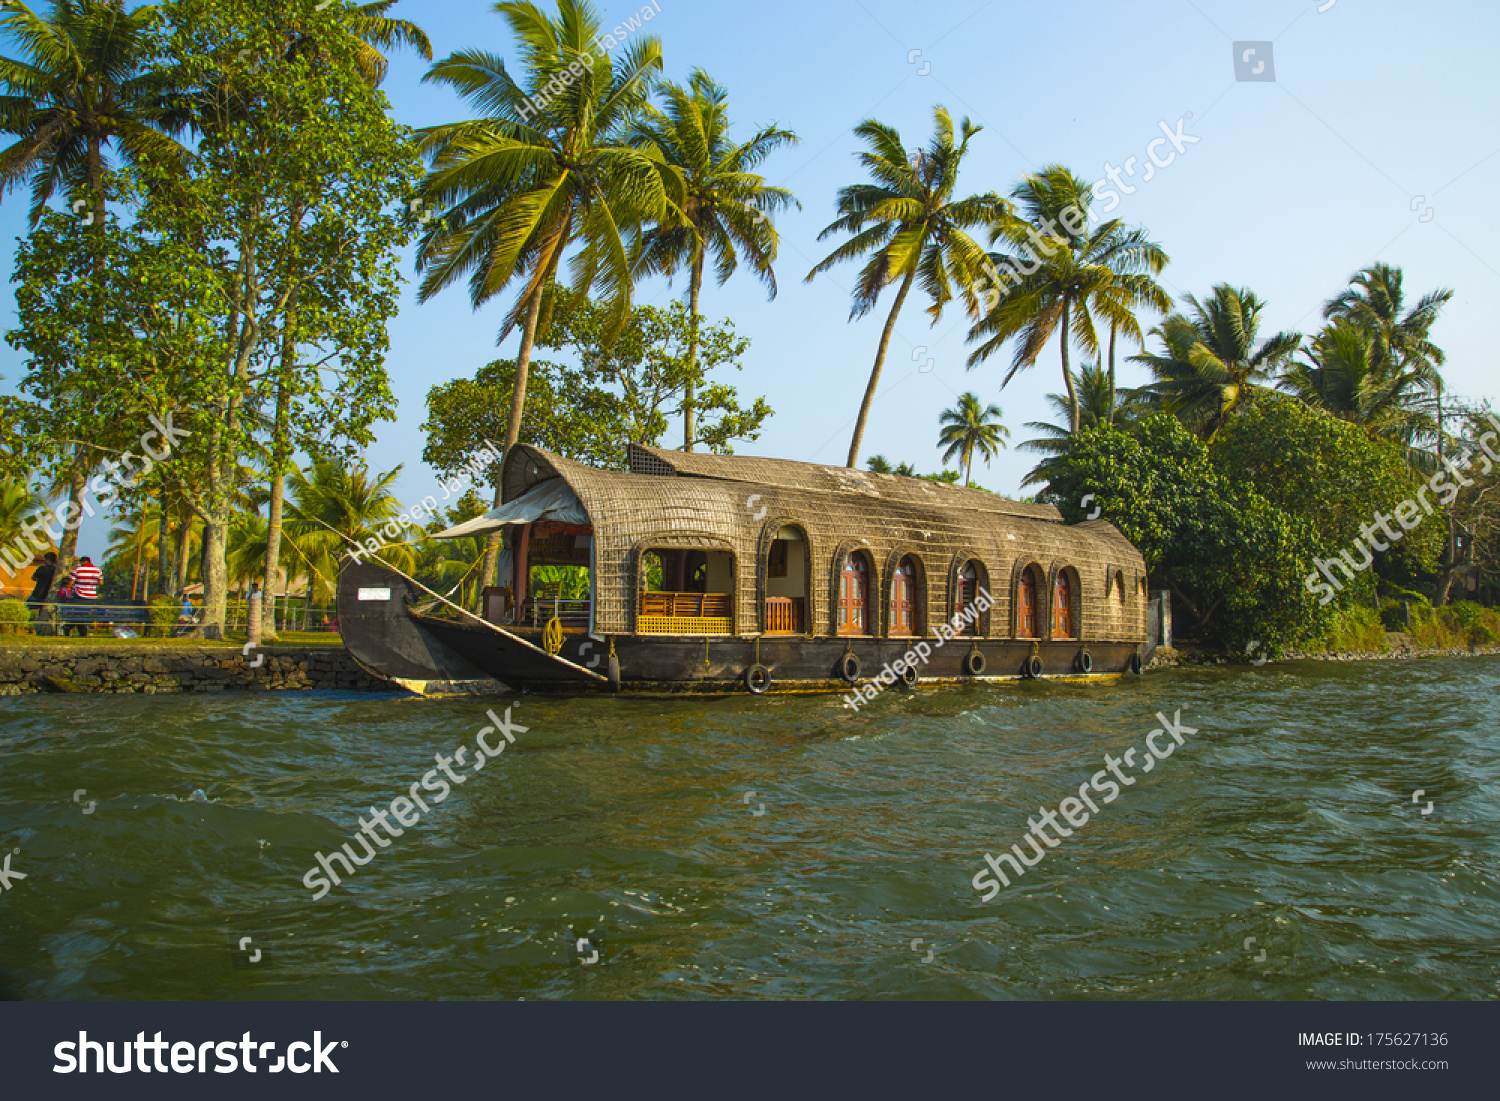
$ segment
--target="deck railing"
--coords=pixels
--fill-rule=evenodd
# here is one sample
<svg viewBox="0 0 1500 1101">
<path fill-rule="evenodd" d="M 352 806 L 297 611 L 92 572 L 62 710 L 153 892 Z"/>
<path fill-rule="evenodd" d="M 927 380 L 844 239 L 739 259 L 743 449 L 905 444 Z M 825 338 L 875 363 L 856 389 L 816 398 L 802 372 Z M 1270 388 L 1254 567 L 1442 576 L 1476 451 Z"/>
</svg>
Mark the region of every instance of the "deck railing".
<svg viewBox="0 0 1500 1101">
<path fill-rule="evenodd" d="M 642 634 L 731 634 L 733 627 L 733 595 L 725 593 L 646 592 L 641 594 L 637 628 Z"/>
<path fill-rule="evenodd" d="M 534 596 L 530 602 L 527 623 L 532 626 L 541 627 L 555 617 L 559 620 L 564 632 L 585 632 L 589 629 L 591 601 L 587 600 L 567 600 L 549 597 Z"/>
<path fill-rule="evenodd" d="M 805 604 L 804 598 L 768 597 L 765 603 L 765 634 L 802 634 L 805 630 L 804 610 Z"/>
</svg>

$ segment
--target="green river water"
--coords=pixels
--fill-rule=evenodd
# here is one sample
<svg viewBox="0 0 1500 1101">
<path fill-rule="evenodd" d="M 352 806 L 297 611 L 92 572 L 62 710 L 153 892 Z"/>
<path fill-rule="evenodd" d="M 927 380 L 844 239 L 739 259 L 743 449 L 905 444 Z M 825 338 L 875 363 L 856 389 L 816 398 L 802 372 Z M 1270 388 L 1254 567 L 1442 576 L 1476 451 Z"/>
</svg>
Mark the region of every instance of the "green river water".
<svg viewBox="0 0 1500 1101">
<path fill-rule="evenodd" d="M 334 693 L 143 697 L 48 696 L 0 699 L 0 850 L 13 874 L 0 899 L 0 996 L 40 999 L 1062 999 L 1488 999 L 1500 995 L 1500 659 L 1476 659 L 1170 670 L 1117 682 L 889 693 L 857 715 L 830 696 L 680 702 L 503 698 L 497 704 Z M 971 884 L 987 853 L 1009 850 L 1041 808 L 1055 808 L 1092 776 L 1178 711 L 1195 733 L 1129 787 L 988 904 Z M 360 815 L 388 805 L 485 726 L 488 705 L 529 729 L 466 780 L 320 901 L 302 881 L 316 857 L 354 839 Z"/>
</svg>

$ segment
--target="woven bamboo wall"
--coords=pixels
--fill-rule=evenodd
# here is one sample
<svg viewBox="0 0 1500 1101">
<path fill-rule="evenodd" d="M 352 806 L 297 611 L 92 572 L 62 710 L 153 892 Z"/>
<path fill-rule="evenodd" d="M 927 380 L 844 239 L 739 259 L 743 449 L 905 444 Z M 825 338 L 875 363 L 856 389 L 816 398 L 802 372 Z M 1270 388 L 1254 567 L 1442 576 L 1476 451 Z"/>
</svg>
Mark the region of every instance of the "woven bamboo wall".
<svg viewBox="0 0 1500 1101">
<path fill-rule="evenodd" d="M 1060 570 L 1075 571 L 1074 621 L 1086 641 L 1145 641 L 1146 624 L 1145 568 L 1138 550 L 1105 520 L 1067 527 L 1053 506 L 1022 504 L 979 491 L 910 479 L 786 461 L 679 453 L 631 447 L 632 474 L 597 470 L 521 445 L 508 456 L 503 473 L 505 502 L 516 499 L 542 480 L 561 475 L 579 497 L 594 523 L 597 576 L 596 627 L 602 633 L 633 633 L 643 554 L 648 548 L 726 548 L 735 554 L 735 632 L 744 636 L 759 633 L 769 544 L 782 526 L 798 526 L 807 536 L 810 558 L 808 613 L 811 634 L 835 634 L 837 566 L 852 549 L 867 553 L 871 567 L 872 621 L 886 635 L 892 574 L 903 555 L 917 562 L 926 635 L 952 614 L 957 573 L 967 559 L 979 561 L 995 603 L 984 626 L 989 637 L 1015 637 L 1014 591 L 1023 569 L 1035 564 L 1042 578 L 1038 611 L 1043 637 L 1050 637 L 1053 584 Z M 1117 577 L 1125 583 L 1122 602 Z"/>
</svg>

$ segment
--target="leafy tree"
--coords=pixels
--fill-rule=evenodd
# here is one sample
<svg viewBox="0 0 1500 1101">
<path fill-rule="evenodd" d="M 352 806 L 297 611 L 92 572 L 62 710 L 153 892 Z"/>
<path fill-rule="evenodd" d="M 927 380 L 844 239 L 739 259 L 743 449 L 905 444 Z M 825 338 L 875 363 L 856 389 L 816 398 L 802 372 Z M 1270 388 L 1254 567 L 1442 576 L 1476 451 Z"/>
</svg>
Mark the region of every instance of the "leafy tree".
<svg viewBox="0 0 1500 1101">
<path fill-rule="evenodd" d="M 961 395 L 955 408 L 943 411 L 939 418 L 942 425 L 938 447 L 947 447 L 942 457 L 945 465 L 957 455 L 964 466 L 965 486 L 972 486 L 972 461 L 977 450 L 987 465 L 995 454 L 1006 447 L 1010 432 L 1001 422 L 1004 413 L 998 405 L 982 406 L 979 397 L 971 392 Z"/>
<path fill-rule="evenodd" d="M 1117 218 L 1089 230 L 1090 186 L 1062 165 L 1052 165 L 1022 181 L 1012 193 L 1020 212 L 997 218 L 992 228 L 992 243 L 1003 243 L 1010 251 L 991 254 L 986 260 L 990 279 L 994 281 L 993 305 L 971 331 L 969 341 L 983 340 L 967 361 L 971 369 L 988 359 L 1012 338 L 1019 338 L 1011 364 L 1002 381 L 1002 389 L 1022 370 L 1033 367 L 1048 343 L 1057 335 L 1070 410 L 1070 431 L 1077 432 L 1082 422 L 1068 351 L 1074 342 L 1092 357 L 1101 353 L 1095 315 L 1109 324 L 1110 334 L 1110 386 L 1114 388 L 1113 351 L 1117 333 L 1141 345 L 1143 339 L 1135 311 L 1144 308 L 1166 313 L 1171 300 L 1153 278 L 1169 263 L 1166 253 L 1141 230 L 1128 228 Z M 1001 290 L 1006 281 L 1016 285 Z"/>
<path fill-rule="evenodd" d="M 684 267 L 689 271 L 690 336 L 688 346 L 686 391 L 683 399 L 684 451 L 691 452 L 697 442 L 695 373 L 701 318 L 700 301 L 706 259 L 713 257 L 720 286 L 737 270 L 742 252 L 774 300 L 777 285 L 772 267 L 780 240 L 769 215 L 797 203 L 789 190 L 769 185 L 753 170 L 779 147 L 798 143 L 795 133 L 774 126 L 762 127 L 744 144 L 730 139 L 726 91 L 701 70 L 694 70 L 686 87 L 667 82 L 660 87 L 665 110 L 648 105 L 632 136 L 633 144 L 657 150 L 680 179 L 673 185 L 682 195 L 676 206 L 644 234 L 637 272 L 671 274 Z"/>
<path fill-rule="evenodd" d="M 979 289 L 987 257 L 966 231 L 997 219 L 1006 208 L 1005 200 L 992 192 L 954 200 L 960 166 L 973 136 L 981 130 L 966 118 L 960 127 L 961 139 L 955 145 L 952 119 L 945 107 L 935 107 L 935 133 L 925 150 L 907 151 L 897 130 L 872 118 L 858 124 L 854 133 L 870 148 L 857 156 L 875 182 L 847 186 L 838 193 L 838 218 L 821 232 L 819 241 L 843 232 L 853 235 L 808 273 L 807 282 L 844 261 L 870 255 L 855 284 L 850 320 L 857 320 L 872 311 L 886 286 L 900 284 L 878 346 L 875 361 L 855 425 L 846 466 L 856 468 L 863 436 L 895 326 L 910 290 L 919 277 L 932 305 L 927 309 L 934 325 L 956 293 L 972 313 L 979 314 Z"/>
<path fill-rule="evenodd" d="M 127 10 L 123 0 L 57 0 L 43 17 L 20 2 L 5 5 L 0 27 L 21 49 L 21 58 L 0 58 L 0 130 L 18 140 L 0 153 L 0 184 L 7 195 L 26 182 L 31 184 L 31 225 L 36 228 L 59 186 L 77 199 L 74 209 L 87 208 L 85 244 L 95 273 L 102 282 L 109 222 L 105 206 L 115 192 L 111 152 L 133 167 L 151 160 L 178 171 L 190 155 L 172 136 L 182 130 L 183 116 L 168 106 L 170 84 L 152 63 L 160 48 L 160 10 L 149 5 Z M 83 509 L 86 482 L 102 457 L 87 442 L 93 435 L 81 421 L 70 434 L 80 442 L 54 456 L 65 468 L 69 505 L 75 515 Z M 91 371 L 85 367 L 73 377 L 77 407 L 91 408 L 99 394 L 80 381 Z M 97 285 L 88 301 L 94 325 L 101 325 L 108 299 Z M 60 550 L 64 563 L 72 559 L 78 538 L 76 526 L 65 533 Z M 93 345 L 86 341 L 78 354 L 91 358 Z"/>
<path fill-rule="evenodd" d="M 1150 333 L 1162 342 L 1161 353 L 1144 353 L 1131 358 L 1151 370 L 1156 381 L 1144 389 L 1181 417 L 1190 428 L 1205 439 L 1212 438 L 1256 388 L 1266 381 L 1296 353 L 1302 339 L 1298 333 L 1282 332 L 1258 344 L 1260 316 L 1266 305 L 1250 291 L 1223 284 L 1213 287 L 1212 296 L 1203 304 L 1191 295 L 1184 296 L 1192 314 L 1173 313 Z"/>
<path fill-rule="evenodd" d="M 384 320 L 393 310 L 377 313 L 366 309 L 340 316 L 340 305 L 349 299 L 348 288 L 322 277 L 327 248 L 315 239 L 329 224 L 314 214 L 309 224 L 308 199 L 291 201 L 279 215 L 292 248 L 282 274 L 287 284 L 278 365 L 273 368 L 274 410 L 268 419 L 270 491 L 262 579 L 265 637 L 275 635 L 275 595 L 279 582 L 285 479 L 297 450 L 313 450 L 322 444 L 319 425 L 340 423 L 339 412 L 320 408 L 327 393 L 349 398 L 350 387 L 329 386 L 328 371 L 362 378 L 357 403 L 370 407 L 355 412 L 354 424 L 367 424 L 375 416 L 395 413 L 388 393 L 381 393 L 381 374 L 372 375 L 364 368 L 379 363 L 385 350 Z M 353 49 L 353 66 L 372 89 L 382 83 L 389 66 L 383 51 L 404 45 L 431 61 L 431 43 L 417 24 L 387 16 L 397 0 L 379 0 L 327 14 L 317 11 L 302 17 L 323 20 L 335 15 Z M 310 33 L 298 22 L 285 28 L 281 53 L 290 58 L 303 58 L 315 65 L 321 63 L 319 36 Z M 238 113 L 255 111 L 260 104 L 241 101 L 236 111 L 209 110 L 205 121 L 211 126 L 230 122 Z M 355 277 L 365 280 L 373 273 L 360 273 Z"/>
<path fill-rule="evenodd" d="M 164 240 L 191 243 L 211 267 L 212 308 L 201 311 L 232 344 L 213 367 L 184 380 L 197 464 L 172 464 L 173 482 L 205 525 L 205 625 L 221 626 L 227 585 L 225 561 L 239 458 L 255 451 L 260 434 L 323 450 L 369 443 L 371 423 L 395 409 L 384 368 L 385 320 L 395 312 L 399 283 L 394 254 L 410 238 L 412 226 L 391 208 L 410 194 L 420 174 L 415 149 L 361 69 L 365 47 L 340 18 L 308 19 L 299 0 L 177 0 L 168 54 L 183 85 L 197 89 L 198 153 L 172 204 L 148 199 L 140 214 L 141 225 Z M 294 31 L 310 39 L 301 50 L 286 48 Z M 282 470 L 283 445 L 271 466 Z"/>
<path fill-rule="evenodd" d="M 762 397 L 745 407 L 733 386 L 708 381 L 711 373 L 721 368 L 739 369 L 750 340 L 738 336 L 728 318 L 719 325 L 695 326 L 687 309 L 676 301 L 665 309 L 647 306 L 636 308 L 622 331 L 614 335 L 608 308 L 565 290 L 559 294 L 555 324 L 545 346 L 573 351 L 580 362 L 584 387 L 603 387 L 618 396 L 617 414 L 599 427 L 611 431 L 624 428 L 617 440 L 655 446 L 665 434 L 670 417 L 682 414 L 690 392 L 696 403 L 694 443 L 703 443 L 716 453 L 731 453 L 734 440 L 757 438 L 765 421 L 774 413 Z M 697 348 L 693 349 L 695 327 Z"/>
<path fill-rule="evenodd" d="M 617 396 L 585 381 L 577 371 L 545 360 L 532 360 L 528 388 L 531 395 L 518 441 L 591 465 L 621 470 L 624 458 L 620 443 L 627 435 L 623 411 Z M 432 387 L 427 395 L 428 419 L 421 427 L 427 438 L 422 459 L 445 477 L 451 477 L 506 430 L 508 408 L 503 400 L 514 384 L 515 361 L 496 361 L 480 369 L 473 379 L 458 379 Z M 500 492 L 498 463 L 489 472 L 495 491 Z M 466 519 L 487 511 L 482 505 Z"/>
<path fill-rule="evenodd" d="M 1107 423 L 1075 434 L 1067 454 L 1060 458 L 1044 498 L 1056 503 L 1071 522 L 1086 518 L 1080 502 L 1091 492 L 1105 517 L 1142 551 L 1153 586 L 1170 588 L 1179 606 L 1190 613 L 1202 642 L 1222 642 L 1237 649 L 1254 640 L 1274 652 L 1319 629 L 1327 617 L 1302 582 L 1312 560 L 1314 527 L 1276 509 L 1247 483 L 1238 483 L 1213 468 L 1206 447 L 1169 415 L 1156 414 L 1131 435 Z"/>
</svg>

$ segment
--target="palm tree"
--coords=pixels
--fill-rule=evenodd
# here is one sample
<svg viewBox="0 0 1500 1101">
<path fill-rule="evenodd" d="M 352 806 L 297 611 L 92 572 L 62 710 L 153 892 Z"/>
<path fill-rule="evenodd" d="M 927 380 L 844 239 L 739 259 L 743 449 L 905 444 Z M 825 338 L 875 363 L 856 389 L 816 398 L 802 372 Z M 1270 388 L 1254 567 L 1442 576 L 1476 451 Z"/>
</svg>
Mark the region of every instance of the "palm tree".
<svg viewBox="0 0 1500 1101">
<path fill-rule="evenodd" d="M 288 478 L 295 501 L 287 506 L 286 534 L 295 553 L 311 572 L 314 589 L 326 599 L 333 599 L 340 562 L 351 543 L 365 544 L 372 539 L 385 542 L 377 558 L 407 572 L 415 565 L 417 555 L 405 542 L 418 532 L 400 532 L 393 538 L 382 533 L 400 514 L 400 505 L 391 490 L 403 467 L 373 477 L 366 467 L 326 457 L 314 457 L 309 471 L 297 470 Z"/>
<path fill-rule="evenodd" d="M 1080 428 L 1085 430 L 1108 422 L 1127 432 L 1146 414 L 1146 403 L 1136 391 L 1127 390 L 1122 394 L 1115 388 L 1112 379 L 1105 369 L 1096 364 L 1085 363 L 1075 377 L 1075 391 L 1080 405 Z M 1068 451 L 1073 435 L 1069 428 L 1057 423 L 1043 422 L 1027 422 L 1026 427 L 1039 433 L 1039 437 L 1020 443 L 1016 449 L 1046 456 L 1023 480 L 1022 487 L 1048 483 Z M 1045 398 L 1058 420 L 1066 422 L 1070 418 L 1072 405 L 1067 395 L 1048 393 Z"/>
<path fill-rule="evenodd" d="M 1168 255 L 1141 230 L 1129 228 L 1119 219 L 1108 220 L 1091 231 L 1087 226 L 1093 188 L 1062 165 L 1052 165 L 1025 179 L 1013 192 L 1021 213 L 998 219 L 992 228 L 991 244 L 1004 243 L 1012 252 L 995 252 L 989 259 L 1011 286 L 1001 290 L 991 311 L 972 328 L 969 341 L 984 340 L 967 361 L 972 370 L 1013 338 L 1020 338 L 1001 389 L 1020 371 L 1034 366 L 1049 341 L 1057 334 L 1072 431 L 1079 430 L 1081 418 L 1068 351 L 1074 343 L 1095 358 L 1101 353 L 1095 315 L 1109 325 L 1112 384 L 1114 341 L 1119 334 L 1141 346 L 1144 340 L 1135 312 L 1145 307 L 1165 314 L 1172 302 L 1154 278 L 1169 261 Z"/>
<path fill-rule="evenodd" d="M 1184 296 L 1192 314 L 1173 313 L 1151 332 L 1163 345 L 1161 354 L 1143 353 L 1131 358 L 1151 370 L 1157 381 L 1143 388 L 1203 438 L 1211 439 L 1249 395 L 1295 354 L 1301 342 L 1300 333 L 1282 332 L 1257 345 L 1260 316 L 1266 305 L 1251 291 L 1223 284 L 1213 287 L 1212 296 L 1205 304 L 1190 295 Z"/>
<path fill-rule="evenodd" d="M 0 553 L 5 553 L 5 562 L 19 569 L 31 560 L 33 548 L 30 542 L 23 543 L 26 521 L 45 509 L 45 503 L 24 483 L 5 480 L 0 480 Z M 18 564 L 12 558 L 12 553 L 26 561 Z"/>
<path fill-rule="evenodd" d="M 636 272 L 671 275 L 685 266 L 689 271 L 689 305 L 691 313 L 688 358 L 688 378 L 684 401 L 684 451 L 691 452 L 696 441 L 695 390 L 700 328 L 700 300 L 705 263 L 711 252 L 720 286 L 737 270 L 741 251 L 774 300 L 777 288 L 772 266 L 778 251 L 778 235 L 768 215 L 792 205 L 801 206 L 787 189 L 770 186 L 753 170 L 777 148 L 799 142 L 793 132 L 773 126 L 763 127 L 744 144 L 730 140 L 726 90 L 700 70 L 693 71 L 686 88 L 669 82 L 661 87 L 665 111 L 650 105 L 632 132 L 631 144 L 658 151 L 677 175 L 682 197 L 666 218 L 651 227 L 643 236 Z"/>
<path fill-rule="evenodd" d="M 160 9 L 150 5 L 127 10 L 123 0 L 55 0 L 45 18 L 17 0 L 11 1 L 0 16 L 0 27 L 21 46 L 26 60 L 0 58 L 0 131 L 19 139 L 0 154 L 0 181 L 6 195 L 27 180 L 32 188 L 31 225 L 36 226 L 59 184 L 88 203 L 95 232 L 104 233 L 110 146 L 114 146 L 126 164 L 185 162 L 189 154 L 171 135 L 180 132 L 183 123 L 166 108 L 164 77 L 150 67 Z"/>
<path fill-rule="evenodd" d="M 960 142 L 955 144 L 952 120 L 945 107 L 935 107 L 935 134 L 926 149 L 908 153 L 897 130 L 872 118 L 864 121 L 854 131 L 870 148 L 856 156 L 876 182 L 841 188 L 837 208 L 841 216 L 822 231 L 820 241 L 843 231 L 854 235 L 809 272 L 807 281 L 845 260 L 872 254 L 855 284 L 850 321 L 870 313 L 884 288 L 899 281 L 899 289 L 882 334 L 870 379 L 857 417 L 846 466 L 856 467 L 863 436 L 897 319 L 914 282 L 920 277 L 931 302 L 928 310 L 934 325 L 957 291 L 972 314 L 980 312 L 979 291 L 986 255 L 965 230 L 992 222 L 1006 210 L 1006 201 L 993 192 L 954 200 L 958 174 L 970 140 L 982 129 L 963 119 Z"/>
<path fill-rule="evenodd" d="M 1288 364 L 1277 386 L 1309 405 L 1364 428 L 1373 437 L 1397 441 L 1410 448 L 1419 437 L 1432 435 L 1436 428 L 1433 418 L 1422 407 L 1429 376 L 1422 366 L 1404 370 L 1392 367 L 1387 348 L 1377 334 L 1344 317 L 1336 317 L 1303 350 L 1307 361 Z M 1408 456 L 1419 468 L 1431 463 L 1431 453 L 1413 452 Z M 1427 464 L 1419 457 L 1426 454 Z"/>
<path fill-rule="evenodd" d="M 947 448 L 942 457 L 945 466 L 955 456 L 960 457 L 964 466 L 966 486 L 972 486 L 972 463 L 976 450 L 988 465 L 998 450 L 1006 448 L 1010 431 L 1000 422 L 1004 412 L 995 403 L 983 408 L 977 395 L 971 392 L 960 395 L 957 406 L 953 409 L 943 411 L 940 418 L 941 429 L 938 446 Z"/>
<path fill-rule="evenodd" d="M 1396 371 L 1410 370 L 1425 374 L 1433 372 L 1445 363 L 1445 354 L 1430 339 L 1430 332 L 1442 309 L 1454 296 L 1454 290 L 1442 289 L 1426 294 L 1410 311 L 1402 312 L 1405 303 L 1402 270 L 1383 263 L 1377 263 L 1351 276 L 1350 287 L 1324 306 L 1324 318 L 1330 320 L 1342 318 L 1366 330 L 1376 342 L 1375 357 L 1377 361 L 1388 361 Z"/>
<path fill-rule="evenodd" d="M 349 12 L 349 31 L 361 46 L 357 63 L 362 74 L 372 86 L 378 86 L 384 81 L 389 65 L 386 53 L 402 47 L 415 51 L 427 61 L 432 61 L 432 47 L 429 38 L 417 24 L 406 20 L 390 18 L 387 14 L 399 0 L 376 0 L 354 6 Z"/>
<path fill-rule="evenodd" d="M 424 273 L 418 300 L 425 301 L 466 274 L 475 309 L 519 279 L 522 290 L 502 325 L 501 341 L 519 324 L 521 340 L 504 449 L 507 455 L 521 433 L 528 369 L 537 335 L 548 328 L 557 273 L 566 250 L 577 241 L 584 246 L 571 262 L 576 290 L 602 290 L 610 306 L 610 328 L 622 328 L 630 310 L 633 276 L 625 238 L 631 226 L 664 216 L 671 204 L 666 187 L 674 180 L 657 155 L 629 146 L 624 137 L 647 102 L 650 83 L 662 66 L 660 40 L 647 36 L 620 50 L 615 64 L 597 44 L 604 30 L 597 9 L 587 0 L 558 0 L 559 16 L 551 19 L 531 3 L 503 2 L 496 5 L 516 39 L 525 73 L 523 89 L 497 55 L 474 49 L 458 51 L 433 67 L 423 80 L 446 85 L 487 114 L 480 118 L 422 130 L 420 144 L 433 161 L 423 196 L 443 211 L 418 246 L 418 266 Z M 486 585 L 493 580 L 500 539 L 491 535 L 482 569 Z"/>
</svg>

